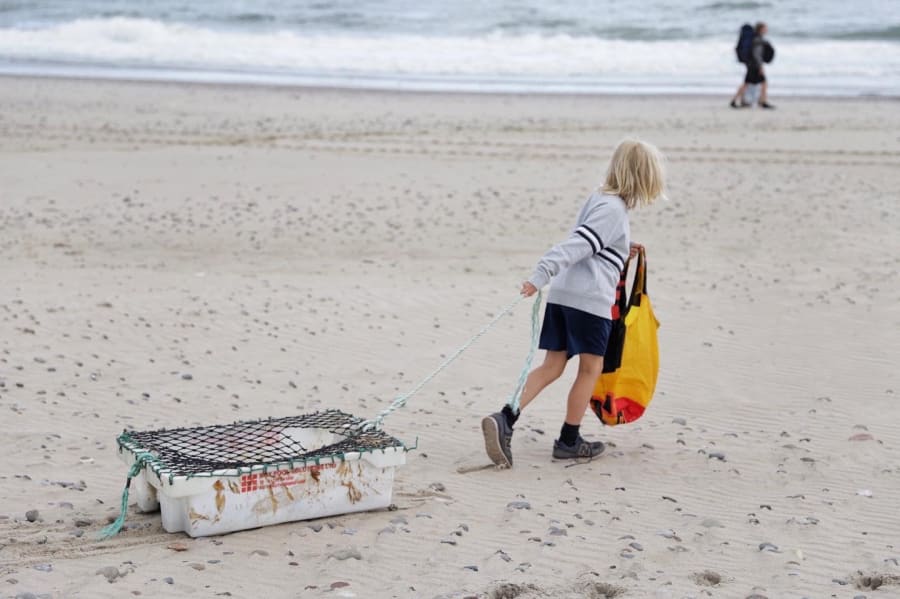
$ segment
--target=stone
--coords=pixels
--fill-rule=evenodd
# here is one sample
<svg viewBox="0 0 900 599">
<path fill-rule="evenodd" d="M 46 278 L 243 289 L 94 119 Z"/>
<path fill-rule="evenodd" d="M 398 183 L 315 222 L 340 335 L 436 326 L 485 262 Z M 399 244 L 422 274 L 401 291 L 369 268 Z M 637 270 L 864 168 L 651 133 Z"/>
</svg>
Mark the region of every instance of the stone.
<svg viewBox="0 0 900 599">
<path fill-rule="evenodd" d="M 34 509 L 27 511 L 25 515 L 26 519 L 30 522 L 34 522 L 38 520 L 40 516 L 38 510 Z"/>
<path fill-rule="evenodd" d="M 349 559 L 361 560 L 362 556 L 358 549 L 354 548 L 345 548 L 347 549 L 342 549 L 329 554 L 329 557 L 342 561 Z"/>
<path fill-rule="evenodd" d="M 117 567 L 113 566 L 107 566 L 97 570 L 95 574 L 104 576 L 109 583 L 113 583 L 116 579 L 120 577 L 120 573 Z"/>
</svg>

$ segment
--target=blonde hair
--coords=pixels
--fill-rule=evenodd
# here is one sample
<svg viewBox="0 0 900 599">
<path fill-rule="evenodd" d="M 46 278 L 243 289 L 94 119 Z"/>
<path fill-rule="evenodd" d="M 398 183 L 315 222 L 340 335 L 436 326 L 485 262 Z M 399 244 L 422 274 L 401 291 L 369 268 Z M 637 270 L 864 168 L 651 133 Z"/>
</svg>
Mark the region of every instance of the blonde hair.
<svg viewBox="0 0 900 599">
<path fill-rule="evenodd" d="M 620 196 L 624 201 L 627 208 L 631 209 L 639 205 L 646 206 L 663 196 L 665 174 L 662 156 L 656 146 L 636 140 L 627 139 L 619 143 L 612 156 L 602 190 L 607 193 Z"/>
</svg>

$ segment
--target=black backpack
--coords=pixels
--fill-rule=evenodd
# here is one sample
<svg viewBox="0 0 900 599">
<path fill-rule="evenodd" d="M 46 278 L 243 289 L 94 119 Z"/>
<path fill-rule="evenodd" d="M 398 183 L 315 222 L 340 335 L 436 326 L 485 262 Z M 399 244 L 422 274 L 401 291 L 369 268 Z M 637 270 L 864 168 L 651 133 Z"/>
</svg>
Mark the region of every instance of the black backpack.
<svg viewBox="0 0 900 599">
<path fill-rule="evenodd" d="M 770 63 L 774 60 L 775 54 L 775 49 L 768 41 L 764 41 L 762 48 L 762 57 L 764 63 Z"/>
<path fill-rule="evenodd" d="M 752 60 L 752 47 L 755 34 L 754 28 L 749 24 L 745 24 L 741 27 L 738 41 L 735 49 L 738 61 L 742 63 L 750 63 Z"/>
</svg>

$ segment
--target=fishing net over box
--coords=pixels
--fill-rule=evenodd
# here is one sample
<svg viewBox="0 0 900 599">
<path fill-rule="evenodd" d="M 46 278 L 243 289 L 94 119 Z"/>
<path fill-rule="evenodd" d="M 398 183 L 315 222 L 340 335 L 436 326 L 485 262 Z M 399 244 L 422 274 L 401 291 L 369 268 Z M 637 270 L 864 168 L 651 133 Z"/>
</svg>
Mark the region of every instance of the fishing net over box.
<svg viewBox="0 0 900 599">
<path fill-rule="evenodd" d="M 153 453 L 156 457 L 152 465 L 155 470 L 170 476 L 207 476 L 223 470 L 249 469 L 265 469 L 286 464 L 292 466 L 300 462 L 319 461 L 323 458 L 390 448 L 404 448 L 403 443 L 380 430 L 360 431 L 361 419 L 337 410 L 329 410 L 304 415 L 212 426 L 139 432 L 125 432 L 119 439 L 119 444 Z"/>
<path fill-rule="evenodd" d="M 120 456 L 132 466 L 132 491 L 139 508 L 147 512 L 161 508 L 164 528 L 171 532 L 183 530 L 194 536 L 214 534 L 288 521 L 387 507 L 390 503 L 394 468 L 405 462 L 406 447 L 402 442 L 380 430 L 363 430 L 363 420 L 337 410 L 327 410 L 305 415 L 210 426 L 140 432 L 126 431 L 118 439 Z"/>
</svg>

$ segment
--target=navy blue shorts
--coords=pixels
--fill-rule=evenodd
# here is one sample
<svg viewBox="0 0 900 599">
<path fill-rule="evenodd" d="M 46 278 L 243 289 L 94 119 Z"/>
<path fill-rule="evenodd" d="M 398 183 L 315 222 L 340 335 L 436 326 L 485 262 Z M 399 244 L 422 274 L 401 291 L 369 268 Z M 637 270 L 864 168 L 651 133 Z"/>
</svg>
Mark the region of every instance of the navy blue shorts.
<svg viewBox="0 0 900 599">
<path fill-rule="evenodd" d="M 567 358 L 583 353 L 601 356 L 605 354 L 612 326 L 612 320 L 592 314 L 573 308 L 552 303 L 547 303 L 538 348 L 550 351 L 567 351 Z"/>
<path fill-rule="evenodd" d="M 557 304 L 548 304 L 544 314 L 544 323 L 541 327 L 541 337 L 538 347 L 551 351 L 565 351 L 567 359 L 580 354 L 592 354 L 599 357 L 606 353 L 606 345 L 609 340 L 609 334 L 612 329 L 612 320 L 574 308 Z"/>
</svg>

